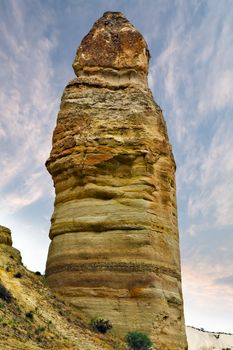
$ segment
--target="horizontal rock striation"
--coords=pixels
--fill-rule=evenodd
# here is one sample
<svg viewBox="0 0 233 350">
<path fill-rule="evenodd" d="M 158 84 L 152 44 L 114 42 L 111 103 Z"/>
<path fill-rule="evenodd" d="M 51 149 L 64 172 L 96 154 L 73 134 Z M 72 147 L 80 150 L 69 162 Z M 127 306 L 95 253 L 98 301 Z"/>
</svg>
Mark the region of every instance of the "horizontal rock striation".
<svg viewBox="0 0 233 350">
<path fill-rule="evenodd" d="M 55 290 L 87 312 L 91 317 L 100 316 L 111 321 L 115 330 L 123 335 L 128 331 L 135 330 L 145 332 L 153 338 L 157 349 L 170 350 L 186 350 L 181 284 L 175 182 L 175 165 L 161 109 L 154 101 L 147 84 L 147 78 L 149 55 L 147 45 L 140 33 L 134 28 L 122 14 L 107 12 L 96 22 L 88 35 L 84 38 L 78 51 L 73 65 L 77 78 L 68 84 L 64 92 L 53 138 L 53 147 L 46 165 L 53 179 L 56 195 L 50 231 L 51 244 L 49 250 L 46 271 L 48 283 Z"/>
</svg>

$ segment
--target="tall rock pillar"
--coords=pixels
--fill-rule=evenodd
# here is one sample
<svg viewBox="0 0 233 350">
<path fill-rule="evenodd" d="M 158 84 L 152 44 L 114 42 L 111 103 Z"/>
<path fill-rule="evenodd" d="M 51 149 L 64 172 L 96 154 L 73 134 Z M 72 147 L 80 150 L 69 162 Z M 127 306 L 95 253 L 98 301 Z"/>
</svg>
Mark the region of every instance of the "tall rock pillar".
<svg viewBox="0 0 233 350">
<path fill-rule="evenodd" d="M 96 22 L 91 30 L 83 40 L 77 52 L 73 66 L 77 78 L 69 83 L 65 88 L 53 136 L 53 147 L 46 165 L 53 179 L 56 196 L 50 231 L 51 244 L 48 255 L 46 273 L 49 285 L 55 290 L 86 311 L 91 317 L 100 316 L 111 321 L 115 330 L 123 336 L 127 331 L 136 330 L 147 333 L 154 341 L 158 350 L 186 350 L 180 268 L 175 181 L 175 165 L 161 109 L 154 101 L 147 83 L 149 53 L 146 42 L 140 34 L 120 12 L 107 12 Z"/>
</svg>

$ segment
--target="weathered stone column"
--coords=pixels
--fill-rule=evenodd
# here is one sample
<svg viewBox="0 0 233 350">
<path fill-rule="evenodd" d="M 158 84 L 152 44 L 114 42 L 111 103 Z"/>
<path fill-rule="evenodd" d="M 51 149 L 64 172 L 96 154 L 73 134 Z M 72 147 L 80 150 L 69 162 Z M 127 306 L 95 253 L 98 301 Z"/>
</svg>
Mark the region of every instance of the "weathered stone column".
<svg viewBox="0 0 233 350">
<path fill-rule="evenodd" d="M 134 330 L 145 332 L 153 338 L 157 349 L 166 350 L 186 350 L 180 270 L 175 180 L 175 165 L 161 109 L 154 101 L 147 83 L 149 53 L 146 42 L 140 34 L 121 13 L 107 12 L 95 24 L 87 36 L 83 39 L 77 52 L 73 66 L 77 78 L 68 84 L 64 92 L 53 138 L 53 147 L 46 165 L 53 178 L 56 196 L 50 233 L 51 243 L 48 256 L 46 272 L 49 285 L 55 290 L 87 312 L 91 317 L 100 316 L 111 321 L 115 330 L 123 336 L 127 331 Z"/>
</svg>

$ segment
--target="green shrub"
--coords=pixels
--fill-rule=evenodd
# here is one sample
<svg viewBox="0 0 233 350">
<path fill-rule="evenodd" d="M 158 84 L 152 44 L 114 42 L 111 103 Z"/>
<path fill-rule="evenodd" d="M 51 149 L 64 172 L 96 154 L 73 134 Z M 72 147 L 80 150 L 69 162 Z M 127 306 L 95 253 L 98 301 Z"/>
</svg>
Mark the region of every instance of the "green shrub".
<svg viewBox="0 0 233 350">
<path fill-rule="evenodd" d="M 11 291 L 8 291 L 0 282 L 0 298 L 8 303 L 10 303 L 12 300 L 12 296 L 10 292 Z"/>
<path fill-rule="evenodd" d="M 138 332 L 129 332 L 126 337 L 126 340 L 128 345 L 130 349 L 135 350 L 148 350 L 152 349 L 152 343 L 149 337 L 146 335 L 142 333 Z"/>
<path fill-rule="evenodd" d="M 104 334 L 109 330 L 113 327 L 112 326 L 109 320 L 105 320 L 101 318 L 96 318 L 91 321 L 91 326 L 94 331 Z"/>
<path fill-rule="evenodd" d="M 31 320 L 33 320 L 34 314 L 33 316 L 33 311 L 30 311 L 26 313 L 25 316 Z"/>
<path fill-rule="evenodd" d="M 35 332 L 38 336 L 39 334 L 44 332 L 45 331 L 45 327 L 38 327 L 35 331 Z"/>
<path fill-rule="evenodd" d="M 20 272 L 18 272 L 14 274 L 14 277 L 17 278 L 21 278 L 22 277 L 22 273 Z"/>
<path fill-rule="evenodd" d="M 40 271 L 36 271 L 35 274 L 35 275 L 40 276 L 41 276 L 41 272 Z"/>
</svg>

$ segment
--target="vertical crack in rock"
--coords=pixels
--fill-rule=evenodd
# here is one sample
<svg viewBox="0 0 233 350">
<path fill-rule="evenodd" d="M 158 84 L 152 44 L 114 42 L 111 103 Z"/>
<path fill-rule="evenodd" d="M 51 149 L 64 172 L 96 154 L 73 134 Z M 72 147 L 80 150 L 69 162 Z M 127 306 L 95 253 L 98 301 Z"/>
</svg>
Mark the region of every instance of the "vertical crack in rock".
<svg viewBox="0 0 233 350">
<path fill-rule="evenodd" d="M 69 83 L 65 88 L 53 136 L 53 147 L 46 165 L 53 179 L 56 196 L 50 231 L 51 244 L 49 250 L 46 271 L 48 283 L 53 289 L 86 311 L 91 317 L 100 316 L 111 321 L 116 332 L 123 336 L 127 331 L 136 330 L 144 332 L 151 336 L 155 343 L 157 349 L 170 350 L 184 350 L 187 346 L 184 325 L 180 270 L 179 248 L 175 180 L 175 165 L 161 109 L 154 101 L 147 82 L 149 55 L 147 45 L 142 36 L 120 12 L 106 12 L 94 25 L 90 32 L 83 39 L 76 55 L 73 66 L 77 78 Z"/>
</svg>

